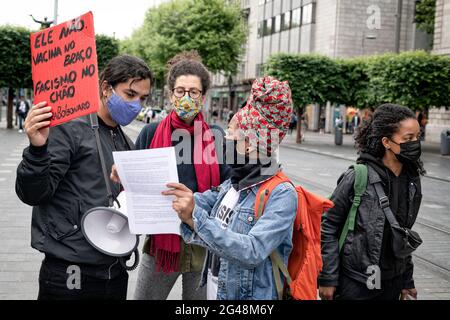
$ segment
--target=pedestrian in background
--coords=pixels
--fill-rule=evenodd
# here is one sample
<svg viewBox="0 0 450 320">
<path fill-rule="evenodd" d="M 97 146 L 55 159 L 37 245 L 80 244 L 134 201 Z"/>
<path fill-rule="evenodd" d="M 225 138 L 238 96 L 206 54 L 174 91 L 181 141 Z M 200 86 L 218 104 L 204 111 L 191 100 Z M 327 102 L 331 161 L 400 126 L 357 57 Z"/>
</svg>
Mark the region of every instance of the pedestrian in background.
<svg viewBox="0 0 450 320">
<path fill-rule="evenodd" d="M 17 101 L 16 106 L 16 114 L 18 118 L 19 126 L 19 133 L 23 133 L 23 123 L 28 114 L 30 107 L 29 103 L 28 102 L 23 95 L 20 95 L 20 99 Z"/>
<path fill-rule="evenodd" d="M 355 195 L 354 186 L 356 173 L 353 166 L 339 178 L 337 187 L 330 198 L 336 205 L 324 215 L 322 225 L 322 247 L 323 269 L 319 279 L 321 299 L 335 299 L 392 300 L 417 298 L 413 277 L 413 264 L 411 255 L 399 257 L 394 236 L 394 224 L 411 229 L 415 222 L 420 206 L 422 198 L 420 176 L 425 173 L 421 162 L 420 127 L 413 112 L 406 107 L 390 104 L 379 106 L 371 118 L 364 122 L 357 131 L 355 138 L 359 156 L 357 163 L 365 165 L 368 171 L 368 183 L 358 208 L 353 231 L 345 238 L 340 252 L 340 233 L 346 223 Z M 380 288 L 368 288 L 372 278 L 380 280 Z M 371 270 L 379 270 L 374 275 Z"/>
</svg>

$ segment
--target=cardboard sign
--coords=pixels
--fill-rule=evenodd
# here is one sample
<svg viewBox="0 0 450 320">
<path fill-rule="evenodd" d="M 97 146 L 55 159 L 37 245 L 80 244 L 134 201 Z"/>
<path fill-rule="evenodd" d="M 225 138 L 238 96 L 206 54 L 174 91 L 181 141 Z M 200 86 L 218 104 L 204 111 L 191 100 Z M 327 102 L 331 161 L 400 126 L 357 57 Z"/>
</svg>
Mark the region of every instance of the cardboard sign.
<svg viewBox="0 0 450 320">
<path fill-rule="evenodd" d="M 34 95 L 34 104 L 45 101 L 52 107 L 52 115 L 50 126 L 54 126 L 97 111 L 99 102 L 99 91 L 96 46 L 92 12 L 88 12 L 80 17 L 44 30 L 31 34 L 32 75 Z"/>
</svg>

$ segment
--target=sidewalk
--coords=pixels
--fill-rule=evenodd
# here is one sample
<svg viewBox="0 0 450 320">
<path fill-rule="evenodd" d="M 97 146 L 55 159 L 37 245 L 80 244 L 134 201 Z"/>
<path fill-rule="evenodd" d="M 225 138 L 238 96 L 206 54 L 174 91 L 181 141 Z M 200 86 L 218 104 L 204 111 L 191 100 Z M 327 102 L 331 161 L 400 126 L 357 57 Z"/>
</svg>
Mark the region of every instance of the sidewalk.
<svg viewBox="0 0 450 320">
<path fill-rule="evenodd" d="M 288 134 L 282 142 L 282 146 L 286 147 L 333 157 L 353 161 L 357 160 L 357 154 L 355 149 L 353 136 L 349 134 L 344 135 L 343 144 L 341 145 L 334 145 L 334 134 L 320 134 L 316 132 L 307 131 L 305 134 L 305 140 L 300 144 L 295 143 L 296 135 L 295 130 L 291 135 Z M 440 146 L 437 144 L 431 143 L 424 141 L 422 144 L 422 158 L 428 177 L 440 180 L 450 181 L 450 156 L 442 156 L 440 153 Z"/>
</svg>

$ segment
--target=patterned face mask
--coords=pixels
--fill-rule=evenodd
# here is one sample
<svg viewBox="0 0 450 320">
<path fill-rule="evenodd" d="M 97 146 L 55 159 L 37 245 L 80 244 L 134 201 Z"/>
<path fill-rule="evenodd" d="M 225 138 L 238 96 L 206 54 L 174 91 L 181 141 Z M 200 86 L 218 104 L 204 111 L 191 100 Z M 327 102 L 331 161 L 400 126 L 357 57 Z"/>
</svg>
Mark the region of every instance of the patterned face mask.
<svg viewBox="0 0 450 320">
<path fill-rule="evenodd" d="M 176 100 L 172 105 L 175 111 L 180 118 L 185 120 L 194 118 L 201 110 L 202 108 L 202 103 L 200 99 L 193 99 L 187 95 L 186 94 L 183 98 L 177 99 Z"/>
</svg>

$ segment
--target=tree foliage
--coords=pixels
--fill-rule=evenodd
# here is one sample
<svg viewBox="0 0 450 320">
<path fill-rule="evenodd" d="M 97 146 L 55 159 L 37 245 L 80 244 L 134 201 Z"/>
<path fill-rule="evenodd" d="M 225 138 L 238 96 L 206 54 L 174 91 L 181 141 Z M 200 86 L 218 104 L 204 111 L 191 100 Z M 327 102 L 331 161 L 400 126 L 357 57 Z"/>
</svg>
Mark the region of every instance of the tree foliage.
<svg viewBox="0 0 450 320">
<path fill-rule="evenodd" d="M 395 103 L 403 105 L 415 110 L 422 110 L 434 106 L 438 107 L 450 105 L 450 58 L 442 56 L 431 55 L 423 51 L 418 51 L 414 52 L 407 52 L 399 54 L 387 54 L 374 57 L 367 66 L 367 72 L 369 79 L 369 101 L 376 105 L 383 103 Z"/>
<path fill-rule="evenodd" d="M 274 76 L 283 81 L 289 81 L 292 92 L 294 104 L 297 107 L 302 108 L 310 104 L 316 103 L 323 104 L 328 101 L 339 102 L 342 98 L 340 87 L 343 83 L 340 79 L 342 75 L 341 67 L 336 62 L 329 58 L 324 56 L 312 54 L 288 54 L 283 53 L 271 56 L 265 66 L 265 72 L 270 75 Z"/>
<path fill-rule="evenodd" d="M 19 88 L 26 88 L 32 86 L 31 77 L 31 66 L 30 43 L 30 31 L 22 27 L 6 26 L 0 26 L 0 87 Z"/>
<path fill-rule="evenodd" d="M 434 34 L 435 19 L 436 7 L 436 0 L 422 0 L 416 2 L 416 6 L 415 21 L 417 24 L 417 28 L 430 34 Z"/>
<path fill-rule="evenodd" d="M 162 78 L 166 70 L 166 65 L 170 58 L 183 51 L 197 50 L 201 56 L 205 64 L 211 72 L 222 72 L 226 74 L 233 74 L 237 71 L 247 34 L 239 4 L 239 1 L 212 0 L 175 0 L 148 10 L 143 26 L 135 31 L 130 39 L 123 41 L 121 48 L 122 52 L 138 55 L 148 62 L 157 77 Z"/>
<path fill-rule="evenodd" d="M 98 69 L 100 73 L 106 65 L 111 59 L 119 54 L 119 40 L 109 36 L 105 35 L 96 35 L 96 49 L 97 51 Z"/>
<path fill-rule="evenodd" d="M 288 80 L 292 89 L 294 102 L 297 107 L 302 107 L 314 103 L 323 104 L 327 101 L 362 108 L 368 107 L 373 108 L 383 103 L 395 103 L 403 105 L 415 110 L 422 110 L 434 106 L 450 106 L 450 58 L 442 56 L 431 55 L 423 51 L 416 51 L 397 54 L 387 54 L 369 57 L 350 59 L 340 59 L 334 60 L 323 56 L 312 55 L 279 54 L 271 57 L 268 61 L 265 69 L 268 74 L 275 76 L 282 80 Z"/>
</svg>

